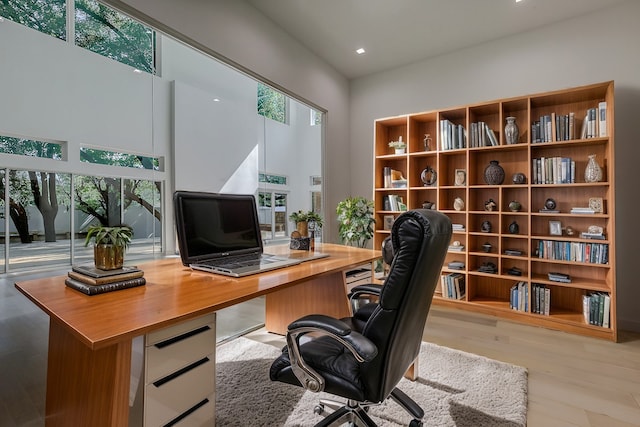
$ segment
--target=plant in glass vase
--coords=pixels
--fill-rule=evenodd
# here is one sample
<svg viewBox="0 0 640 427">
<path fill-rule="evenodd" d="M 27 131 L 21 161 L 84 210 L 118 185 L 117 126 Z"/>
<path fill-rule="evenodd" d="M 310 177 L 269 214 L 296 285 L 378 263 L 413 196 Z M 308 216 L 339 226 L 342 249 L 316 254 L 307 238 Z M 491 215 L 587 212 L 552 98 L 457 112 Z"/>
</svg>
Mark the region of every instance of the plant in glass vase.
<svg viewBox="0 0 640 427">
<path fill-rule="evenodd" d="M 338 203 L 336 210 L 338 215 L 339 233 L 340 239 L 346 244 L 363 248 L 374 235 L 374 230 L 373 225 L 375 224 L 373 202 L 363 197 L 359 196 L 346 199 Z"/>
<path fill-rule="evenodd" d="M 103 270 L 110 270 L 122 268 L 124 260 L 124 253 L 130 244 L 133 233 L 132 228 L 126 225 L 111 226 L 95 225 L 88 228 L 84 246 L 88 246 L 91 241 L 94 240 L 94 261 L 96 268 Z"/>
</svg>

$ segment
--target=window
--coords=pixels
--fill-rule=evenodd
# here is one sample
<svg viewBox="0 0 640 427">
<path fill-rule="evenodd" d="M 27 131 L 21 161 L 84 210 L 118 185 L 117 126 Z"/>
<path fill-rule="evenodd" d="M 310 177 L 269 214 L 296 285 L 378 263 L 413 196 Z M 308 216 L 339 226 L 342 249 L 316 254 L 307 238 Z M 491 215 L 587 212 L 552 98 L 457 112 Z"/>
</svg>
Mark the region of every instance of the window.
<svg viewBox="0 0 640 427">
<path fill-rule="evenodd" d="M 282 185 L 287 185 L 287 177 L 285 176 L 261 173 L 259 175 L 259 182 L 264 183 Z"/>
<path fill-rule="evenodd" d="M 2 0 L 0 3 L 0 16 L 8 19 L 62 40 L 66 40 L 66 4 L 65 0 Z"/>
<path fill-rule="evenodd" d="M 152 170 L 160 170 L 160 160 L 156 158 L 138 155 L 94 149 L 84 147 L 80 147 L 80 157 L 81 161 L 90 163 L 119 166 Z"/>
<path fill-rule="evenodd" d="M 60 143 L 55 143 L 19 138 L 4 136 L 0 135 L 0 153 L 13 154 L 29 156 L 46 158 L 58 160 L 62 160 L 62 147 Z"/>
<path fill-rule="evenodd" d="M 75 41 L 76 45 L 146 72 L 153 73 L 154 69 L 153 53 L 155 35 L 151 29 L 111 8 L 101 4 L 96 0 L 75 0 Z"/>
<path fill-rule="evenodd" d="M 78 46 L 146 72 L 154 73 L 155 47 L 156 34 L 152 29 L 117 11 L 94 0 L 77 0 L 67 5 L 65 0 L 0 0 L 0 15 L 8 19 L 62 40 L 68 40 Z M 75 34 L 67 35 L 68 29 L 66 23 L 67 12 L 75 17 Z"/>
<path fill-rule="evenodd" d="M 258 114 L 270 119 L 286 124 L 287 122 L 287 97 L 283 94 L 261 83 L 258 83 L 258 93 L 257 108 Z"/>
<path fill-rule="evenodd" d="M 317 126 L 322 124 L 322 112 L 310 108 L 310 125 L 313 126 Z"/>
<path fill-rule="evenodd" d="M 258 211 L 260 223 L 261 234 L 263 240 L 272 240 L 288 236 L 287 229 L 287 194 L 283 193 L 266 191 L 258 191 Z"/>
</svg>

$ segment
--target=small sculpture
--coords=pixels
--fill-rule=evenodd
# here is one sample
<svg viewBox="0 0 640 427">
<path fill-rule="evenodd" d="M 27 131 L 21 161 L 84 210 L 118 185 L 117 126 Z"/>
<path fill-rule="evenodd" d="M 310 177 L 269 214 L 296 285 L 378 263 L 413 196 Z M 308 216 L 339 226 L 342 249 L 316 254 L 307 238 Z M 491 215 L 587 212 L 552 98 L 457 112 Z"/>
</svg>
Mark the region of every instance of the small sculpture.
<svg viewBox="0 0 640 427">
<path fill-rule="evenodd" d="M 510 233 L 513 234 L 518 234 L 519 232 L 519 226 L 516 221 L 513 221 L 509 226 L 508 228 Z"/>
<path fill-rule="evenodd" d="M 429 151 L 432 149 L 430 148 L 431 140 L 432 140 L 430 134 L 425 134 L 424 143 L 424 151 Z"/>
<path fill-rule="evenodd" d="M 460 211 L 463 209 L 464 209 L 464 202 L 462 198 L 458 197 L 457 196 L 454 200 L 454 204 L 453 205 L 455 210 Z"/>
<path fill-rule="evenodd" d="M 518 201 L 514 200 L 510 202 L 508 206 L 509 208 L 512 212 L 516 212 L 520 211 L 521 207 L 521 205 Z"/>
<path fill-rule="evenodd" d="M 487 233 L 491 232 L 492 228 L 492 226 L 490 222 L 488 221 L 483 221 L 481 225 L 481 231 Z"/>
<path fill-rule="evenodd" d="M 489 199 L 489 200 L 485 202 L 484 207 L 486 211 L 494 211 L 494 210 L 496 207 L 497 206 L 493 199 Z"/>
</svg>

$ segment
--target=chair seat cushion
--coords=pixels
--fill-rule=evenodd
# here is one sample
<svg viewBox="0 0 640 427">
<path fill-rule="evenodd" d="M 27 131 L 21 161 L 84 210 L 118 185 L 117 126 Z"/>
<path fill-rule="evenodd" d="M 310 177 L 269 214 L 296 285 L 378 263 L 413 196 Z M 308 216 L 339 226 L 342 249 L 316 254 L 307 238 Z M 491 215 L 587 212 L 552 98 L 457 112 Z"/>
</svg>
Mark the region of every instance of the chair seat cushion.
<svg viewBox="0 0 640 427">
<path fill-rule="evenodd" d="M 360 401 L 365 400 L 362 382 L 360 378 L 360 366 L 351 353 L 335 340 L 325 336 L 312 340 L 301 345 L 300 349 L 303 358 L 308 365 L 325 379 L 325 391 L 329 393 Z M 276 359 L 270 369 L 270 379 L 300 386 L 300 383 L 292 371 L 287 348 L 285 347 L 281 356 Z"/>
</svg>

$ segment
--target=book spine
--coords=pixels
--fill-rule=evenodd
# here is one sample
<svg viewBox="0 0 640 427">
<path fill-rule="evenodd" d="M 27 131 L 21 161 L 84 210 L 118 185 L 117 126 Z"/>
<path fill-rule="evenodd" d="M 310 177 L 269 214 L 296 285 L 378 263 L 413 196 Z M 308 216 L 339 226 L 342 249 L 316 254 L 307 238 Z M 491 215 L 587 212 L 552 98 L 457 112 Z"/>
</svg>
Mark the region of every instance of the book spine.
<svg viewBox="0 0 640 427">
<path fill-rule="evenodd" d="M 65 280 L 65 284 L 70 287 L 88 295 L 93 295 L 123 289 L 140 286 L 146 284 L 146 279 L 144 277 L 117 282 L 109 283 L 110 284 L 92 285 L 86 284 L 72 278 L 68 278 Z"/>
</svg>

